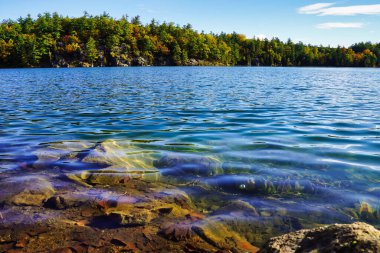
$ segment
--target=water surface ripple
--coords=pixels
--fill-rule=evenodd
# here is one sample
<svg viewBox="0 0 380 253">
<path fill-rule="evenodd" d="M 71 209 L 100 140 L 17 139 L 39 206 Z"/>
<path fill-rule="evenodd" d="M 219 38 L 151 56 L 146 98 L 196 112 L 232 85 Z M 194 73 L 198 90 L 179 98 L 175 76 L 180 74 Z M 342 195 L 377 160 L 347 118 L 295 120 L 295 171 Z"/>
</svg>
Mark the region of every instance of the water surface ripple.
<svg viewBox="0 0 380 253">
<path fill-rule="evenodd" d="M 315 222 L 348 222 L 354 219 L 364 220 L 376 225 L 380 222 L 380 80 L 379 69 L 291 68 L 235 68 L 181 67 L 169 68 L 154 67 L 146 68 L 41 69 L 14 69 L 0 70 L 0 172 L 17 171 L 19 163 L 33 159 L 33 150 L 61 141 L 87 141 L 95 144 L 108 139 L 134 142 L 137 146 L 161 155 L 170 155 L 202 157 L 215 157 L 222 162 L 222 171 L 209 173 L 194 172 L 190 164 L 164 165 L 158 168 L 166 175 L 175 177 L 181 182 L 196 182 L 207 185 L 221 193 L 220 198 L 242 198 L 263 210 L 273 210 L 283 206 L 295 217 L 318 213 L 320 218 Z M 361 208 L 362 203 L 370 203 L 372 215 L 363 215 Z"/>
</svg>

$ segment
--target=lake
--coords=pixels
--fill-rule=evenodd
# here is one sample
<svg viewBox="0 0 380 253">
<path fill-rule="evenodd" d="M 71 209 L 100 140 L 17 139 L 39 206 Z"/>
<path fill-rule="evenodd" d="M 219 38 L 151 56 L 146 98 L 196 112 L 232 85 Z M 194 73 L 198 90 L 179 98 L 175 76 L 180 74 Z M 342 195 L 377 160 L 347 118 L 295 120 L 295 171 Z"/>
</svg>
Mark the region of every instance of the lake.
<svg viewBox="0 0 380 253">
<path fill-rule="evenodd" d="M 348 223 L 360 220 L 380 227 L 380 69 L 327 68 L 165 67 L 133 68 L 49 69 L 0 69 L 0 179 L 30 175 L 48 175 L 53 179 L 65 174 L 88 170 L 88 163 L 80 159 L 73 160 L 61 156 L 57 158 L 54 150 L 64 153 L 66 149 L 80 153 L 102 143 L 113 142 L 112 160 L 134 153 L 133 159 L 154 159 L 152 168 L 161 176 L 158 180 L 186 192 L 205 215 L 213 214 L 229 203 L 239 200 L 255 208 L 256 212 L 253 221 L 256 231 L 265 226 L 268 236 L 307 227 L 313 227 L 317 224 Z M 89 168 L 93 171 L 105 169 L 101 161 Z M 140 175 L 147 168 L 135 168 Z M 232 215 L 230 210 L 225 212 L 226 219 Z M 261 239 L 249 238 L 254 242 L 262 243 Z"/>
</svg>

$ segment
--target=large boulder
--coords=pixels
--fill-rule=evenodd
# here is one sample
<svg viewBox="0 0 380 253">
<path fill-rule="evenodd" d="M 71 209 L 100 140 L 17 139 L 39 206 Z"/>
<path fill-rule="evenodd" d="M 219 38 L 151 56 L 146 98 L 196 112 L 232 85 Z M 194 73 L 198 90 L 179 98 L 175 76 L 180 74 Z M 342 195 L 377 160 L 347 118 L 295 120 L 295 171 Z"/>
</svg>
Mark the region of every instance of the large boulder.
<svg viewBox="0 0 380 253">
<path fill-rule="evenodd" d="M 22 177 L 9 178 L 4 180 L 0 182 L 0 203 L 4 204 L 13 205 L 36 206 L 42 206 L 43 202 L 52 197 L 55 191 L 52 185 L 45 177 L 37 176 L 20 176 Z"/>
<path fill-rule="evenodd" d="M 365 223 L 358 222 L 348 225 L 344 225 L 336 224 L 319 228 L 307 230 L 302 230 L 270 239 L 264 247 L 259 251 L 262 253 L 273 253 L 310 252 L 318 252 L 322 253 L 326 252 L 350 252 L 354 253 L 365 252 L 372 253 L 380 252 L 380 231 L 376 229 L 372 226 Z"/>
</svg>

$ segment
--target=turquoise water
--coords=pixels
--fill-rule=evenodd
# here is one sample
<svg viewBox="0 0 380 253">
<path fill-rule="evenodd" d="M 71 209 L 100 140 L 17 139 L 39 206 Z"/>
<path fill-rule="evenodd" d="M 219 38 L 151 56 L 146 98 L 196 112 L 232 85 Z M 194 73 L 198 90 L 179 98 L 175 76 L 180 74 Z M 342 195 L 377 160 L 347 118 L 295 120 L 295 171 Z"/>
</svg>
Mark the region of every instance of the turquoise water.
<svg viewBox="0 0 380 253">
<path fill-rule="evenodd" d="M 355 220 L 363 220 L 376 225 L 380 224 L 380 73 L 378 69 L 292 68 L 229 68 L 185 67 L 167 68 L 154 67 L 148 68 L 42 69 L 14 69 L 0 70 L 0 172 L 16 176 L 25 172 L 20 169 L 20 164 L 32 163 L 36 160 L 33 151 L 60 141 L 86 141 L 94 144 L 109 139 L 132 142 L 137 146 L 155 153 L 161 157 L 177 157 L 169 161 L 162 159 L 155 164 L 164 176 L 175 178 L 176 183 L 202 204 L 204 194 L 197 190 L 198 185 L 205 185 L 209 188 L 215 202 L 238 198 L 247 201 L 263 212 L 264 216 L 281 208 L 287 209 L 287 215 L 299 219 L 313 219 L 313 223 L 351 222 Z M 66 170 L 83 169 L 80 164 L 63 162 L 55 164 Z M 220 163 L 219 168 L 203 160 L 211 157 Z M 206 201 L 204 207 L 212 210 L 213 206 Z"/>
</svg>

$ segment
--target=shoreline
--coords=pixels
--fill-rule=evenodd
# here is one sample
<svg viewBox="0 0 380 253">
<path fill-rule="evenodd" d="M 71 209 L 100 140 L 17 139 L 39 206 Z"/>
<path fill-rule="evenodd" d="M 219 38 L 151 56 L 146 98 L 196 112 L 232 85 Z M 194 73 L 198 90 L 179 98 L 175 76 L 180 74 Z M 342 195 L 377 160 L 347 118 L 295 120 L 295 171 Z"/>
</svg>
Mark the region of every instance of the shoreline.
<svg viewBox="0 0 380 253">
<path fill-rule="evenodd" d="M 242 65 L 237 66 L 219 65 L 213 65 L 191 66 L 186 65 L 174 66 L 169 66 L 153 65 L 151 66 L 103 66 L 85 67 L 81 66 L 67 67 L 0 67 L 0 70 L 5 69 L 11 69 L 15 70 L 20 69 L 87 69 L 110 68 L 165 68 L 280 68 L 291 69 L 295 68 L 316 69 L 379 69 L 380 67 L 376 66 L 377 67 L 364 67 L 360 66 L 356 67 L 336 66 L 246 66 Z"/>
</svg>

